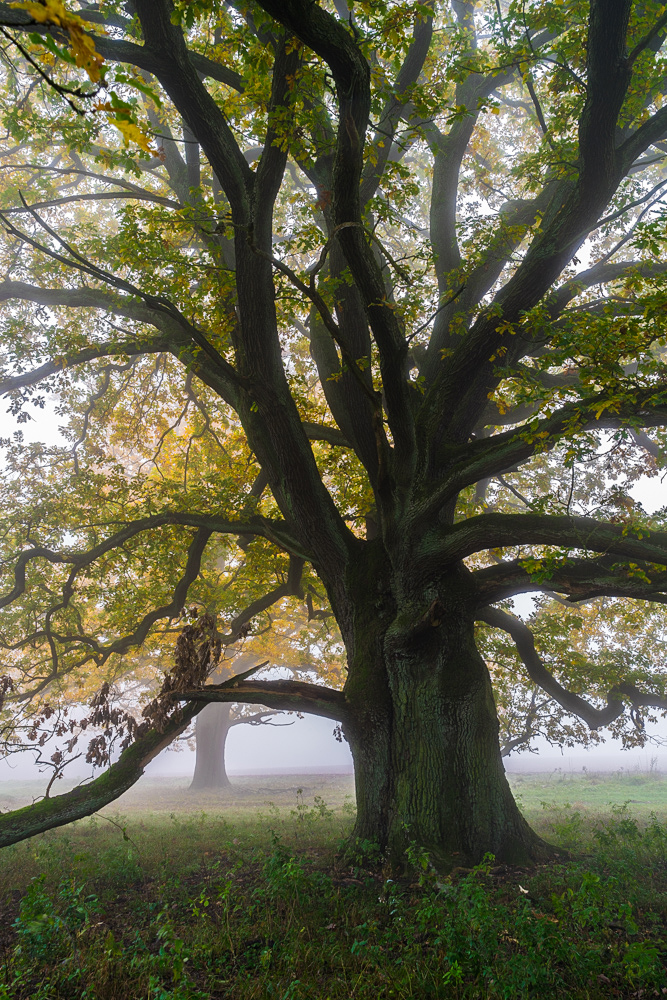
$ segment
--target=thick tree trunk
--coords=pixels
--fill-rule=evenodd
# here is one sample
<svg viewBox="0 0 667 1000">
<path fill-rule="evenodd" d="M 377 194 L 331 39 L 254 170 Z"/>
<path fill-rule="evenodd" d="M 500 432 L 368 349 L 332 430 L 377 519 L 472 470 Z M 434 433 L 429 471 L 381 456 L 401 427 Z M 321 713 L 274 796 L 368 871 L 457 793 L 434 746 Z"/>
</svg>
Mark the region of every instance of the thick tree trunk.
<svg viewBox="0 0 667 1000">
<path fill-rule="evenodd" d="M 358 638 L 356 653 L 375 658 L 375 669 L 365 671 L 365 684 L 350 680 L 346 689 L 353 716 L 345 728 L 354 759 L 357 800 L 357 820 L 353 838 L 378 842 L 397 862 L 405 858 L 405 849 L 413 841 L 427 850 L 439 868 L 476 864 L 489 852 L 504 862 L 522 863 L 542 855 L 546 848 L 520 814 L 506 779 L 499 746 L 499 727 L 489 672 L 474 643 L 474 619 L 456 584 L 450 601 L 431 594 L 421 602 L 407 601 L 384 633 L 382 645 L 383 669 L 378 666 L 378 628 L 370 629 L 370 605 L 364 636 Z"/>
<path fill-rule="evenodd" d="M 222 789 L 231 787 L 231 783 L 226 772 L 225 759 L 226 740 L 231 726 L 231 705 L 220 703 L 207 705 L 198 715 L 195 728 L 196 748 L 195 770 L 189 790 L 214 789 Z"/>
</svg>

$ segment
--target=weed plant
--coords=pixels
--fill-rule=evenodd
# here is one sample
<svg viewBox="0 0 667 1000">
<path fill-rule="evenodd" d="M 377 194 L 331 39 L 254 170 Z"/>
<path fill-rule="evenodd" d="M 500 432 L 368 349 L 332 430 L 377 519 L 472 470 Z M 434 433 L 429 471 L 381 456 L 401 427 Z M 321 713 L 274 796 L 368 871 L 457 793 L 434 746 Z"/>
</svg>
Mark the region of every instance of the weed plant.
<svg viewBox="0 0 667 1000">
<path fill-rule="evenodd" d="M 0 1000 L 197 1000 L 201 998 L 292 1000 L 373 1000 L 380 998 L 489 998 L 643 998 L 667 996 L 667 827 L 654 815 L 639 821 L 627 805 L 616 805 L 606 815 L 594 817 L 568 804 L 544 805 L 539 824 L 542 835 L 569 850 L 549 863 L 529 870 L 496 865 L 492 856 L 472 870 L 457 869 L 444 878 L 432 869 L 428 856 L 413 844 L 399 873 L 388 868 L 376 845 L 364 843 L 343 855 L 339 848 L 351 825 L 349 804 L 331 808 L 321 795 L 307 798 L 300 789 L 289 809 L 269 806 L 261 821 L 199 814 L 89 820 L 5 850 L 0 855 Z"/>
</svg>

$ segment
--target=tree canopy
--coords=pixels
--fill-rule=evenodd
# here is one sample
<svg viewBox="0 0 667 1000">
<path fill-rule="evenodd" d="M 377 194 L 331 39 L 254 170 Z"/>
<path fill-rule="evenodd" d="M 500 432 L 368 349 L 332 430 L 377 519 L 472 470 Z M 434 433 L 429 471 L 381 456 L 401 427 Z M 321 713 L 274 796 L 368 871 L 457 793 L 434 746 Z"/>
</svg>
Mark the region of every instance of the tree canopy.
<svg viewBox="0 0 667 1000">
<path fill-rule="evenodd" d="M 3 393 L 21 420 L 54 395 L 68 444 L 49 448 L 7 439 L 2 499 L 4 740 L 39 739 L 53 718 L 71 753 L 78 728 L 62 706 L 83 692 L 161 662 L 179 632 L 175 661 L 141 722 L 112 707 L 112 689 L 102 688 L 93 708 L 110 741 L 120 725 L 126 749 L 90 786 L 0 818 L 0 844 L 91 812 L 126 788 L 208 701 L 244 702 L 319 714 L 340 723 L 354 755 L 358 812 L 355 835 L 397 852 L 415 838 L 445 865 L 453 855 L 523 857 L 543 850 L 512 802 L 499 755 L 542 733 L 559 742 L 595 738 L 605 726 L 631 744 L 645 739 L 644 717 L 667 707 L 664 665 L 667 540 L 664 511 L 649 516 L 629 493 L 634 481 L 663 467 L 667 417 L 665 212 L 667 129 L 664 5 L 630 0 L 391 2 L 143 0 L 65 6 L 56 0 L 3 4 L 2 304 Z M 269 615 L 297 613 L 305 605 L 311 630 L 303 642 L 323 665 L 340 640 L 346 650 L 345 684 L 239 676 L 210 684 L 222 647 L 265 629 Z M 512 613 L 512 597 L 535 591 L 542 595 L 528 623 Z"/>
</svg>

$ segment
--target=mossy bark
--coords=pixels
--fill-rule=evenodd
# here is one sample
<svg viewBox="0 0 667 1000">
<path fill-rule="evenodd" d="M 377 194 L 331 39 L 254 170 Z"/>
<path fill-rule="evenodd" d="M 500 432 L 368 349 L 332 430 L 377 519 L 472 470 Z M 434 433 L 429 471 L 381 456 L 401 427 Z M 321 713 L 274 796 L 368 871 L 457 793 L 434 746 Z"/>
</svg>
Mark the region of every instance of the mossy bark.
<svg viewBox="0 0 667 1000">
<path fill-rule="evenodd" d="M 191 704 L 184 707 L 161 731 L 150 729 L 122 752 L 118 760 L 103 774 L 86 784 L 79 785 L 70 791 L 0 815 L 0 848 L 22 841 L 45 831 L 62 826 L 91 815 L 116 799 L 136 783 L 149 763 L 176 738 L 183 733 L 201 709 L 201 705 Z"/>
<path fill-rule="evenodd" d="M 431 591 L 396 603 L 388 626 L 371 591 L 366 593 L 365 610 L 358 605 L 355 620 L 361 632 L 356 635 L 346 694 L 352 717 L 345 729 L 353 753 L 358 813 L 352 839 L 376 842 L 397 861 L 404 859 L 407 846 L 414 841 L 427 850 L 439 868 L 475 864 L 489 852 L 504 862 L 521 863 L 541 856 L 546 848 L 522 817 L 509 788 L 500 753 L 498 720 L 489 672 L 475 645 L 472 606 L 459 578 L 441 585 L 436 595 Z"/>
<path fill-rule="evenodd" d="M 415 641 L 391 653 L 388 661 L 393 710 L 392 751 L 392 796 L 387 844 L 393 854 L 400 854 L 411 840 L 426 848 L 442 866 L 477 863 L 490 851 L 500 860 L 512 863 L 526 862 L 535 852 L 539 842 L 519 812 L 508 784 L 500 754 L 498 721 L 488 669 L 473 645 L 472 626 L 455 618 L 443 621 L 423 643 Z"/>
</svg>

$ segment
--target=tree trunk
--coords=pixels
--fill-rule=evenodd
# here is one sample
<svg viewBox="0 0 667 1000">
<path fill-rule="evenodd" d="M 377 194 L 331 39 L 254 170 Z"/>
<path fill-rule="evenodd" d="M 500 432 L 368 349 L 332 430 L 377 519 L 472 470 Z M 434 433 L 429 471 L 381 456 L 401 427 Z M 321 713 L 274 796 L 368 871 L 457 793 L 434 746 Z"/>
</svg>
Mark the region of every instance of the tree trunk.
<svg viewBox="0 0 667 1000">
<path fill-rule="evenodd" d="M 232 705 L 225 703 L 212 703 L 202 710 L 197 717 L 195 732 L 196 754 L 194 775 L 190 786 L 190 790 L 209 789 L 222 789 L 232 787 L 226 771 L 225 756 L 227 736 L 234 723 L 231 718 Z M 258 661 L 254 654 L 242 653 L 229 660 L 224 658 L 209 678 L 210 683 L 221 683 L 236 673 L 241 673 Z"/>
<path fill-rule="evenodd" d="M 226 771 L 225 762 L 225 750 L 227 737 L 231 726 L 231 705 L 220 703 L 207 705 L 197 717 L 195 733 L 196 741 L 196 757 L 194 774 L 189 790 L 214 789 L 222 789 L 232 787 Z"/>
<path fill-rule="evenodd" d="M 476 864 L 489 852 L 502 862 L 522 863 L 542 855 L 547 849 L 521 816 L 507 781 L 499 747 L 499 726 L 489 672 L 474 642 L 474 616 L 462 597 L 460 583 L 449 600 L 432 593 L 419 602 L 407 601 L 384 633 L 382 645 L 383 670 L 366 671 L 366 684 L 359 684 L 359 669 L 352 670 L 346 691 L 352 717 L 345 729 L 354 758 L 357 801 L 357 820 L 353 837 L 360 841 L 375 841 L 397 861 L 404 860 L 406 847 L 413 841 L 427 850 L 439 869 Z M 357 651 L 370 658 L 374 644 L 368 625 L 363 636 L 358 638 Z M 368 623 L 374 606 L 367 595 Z"/>
</svg>

